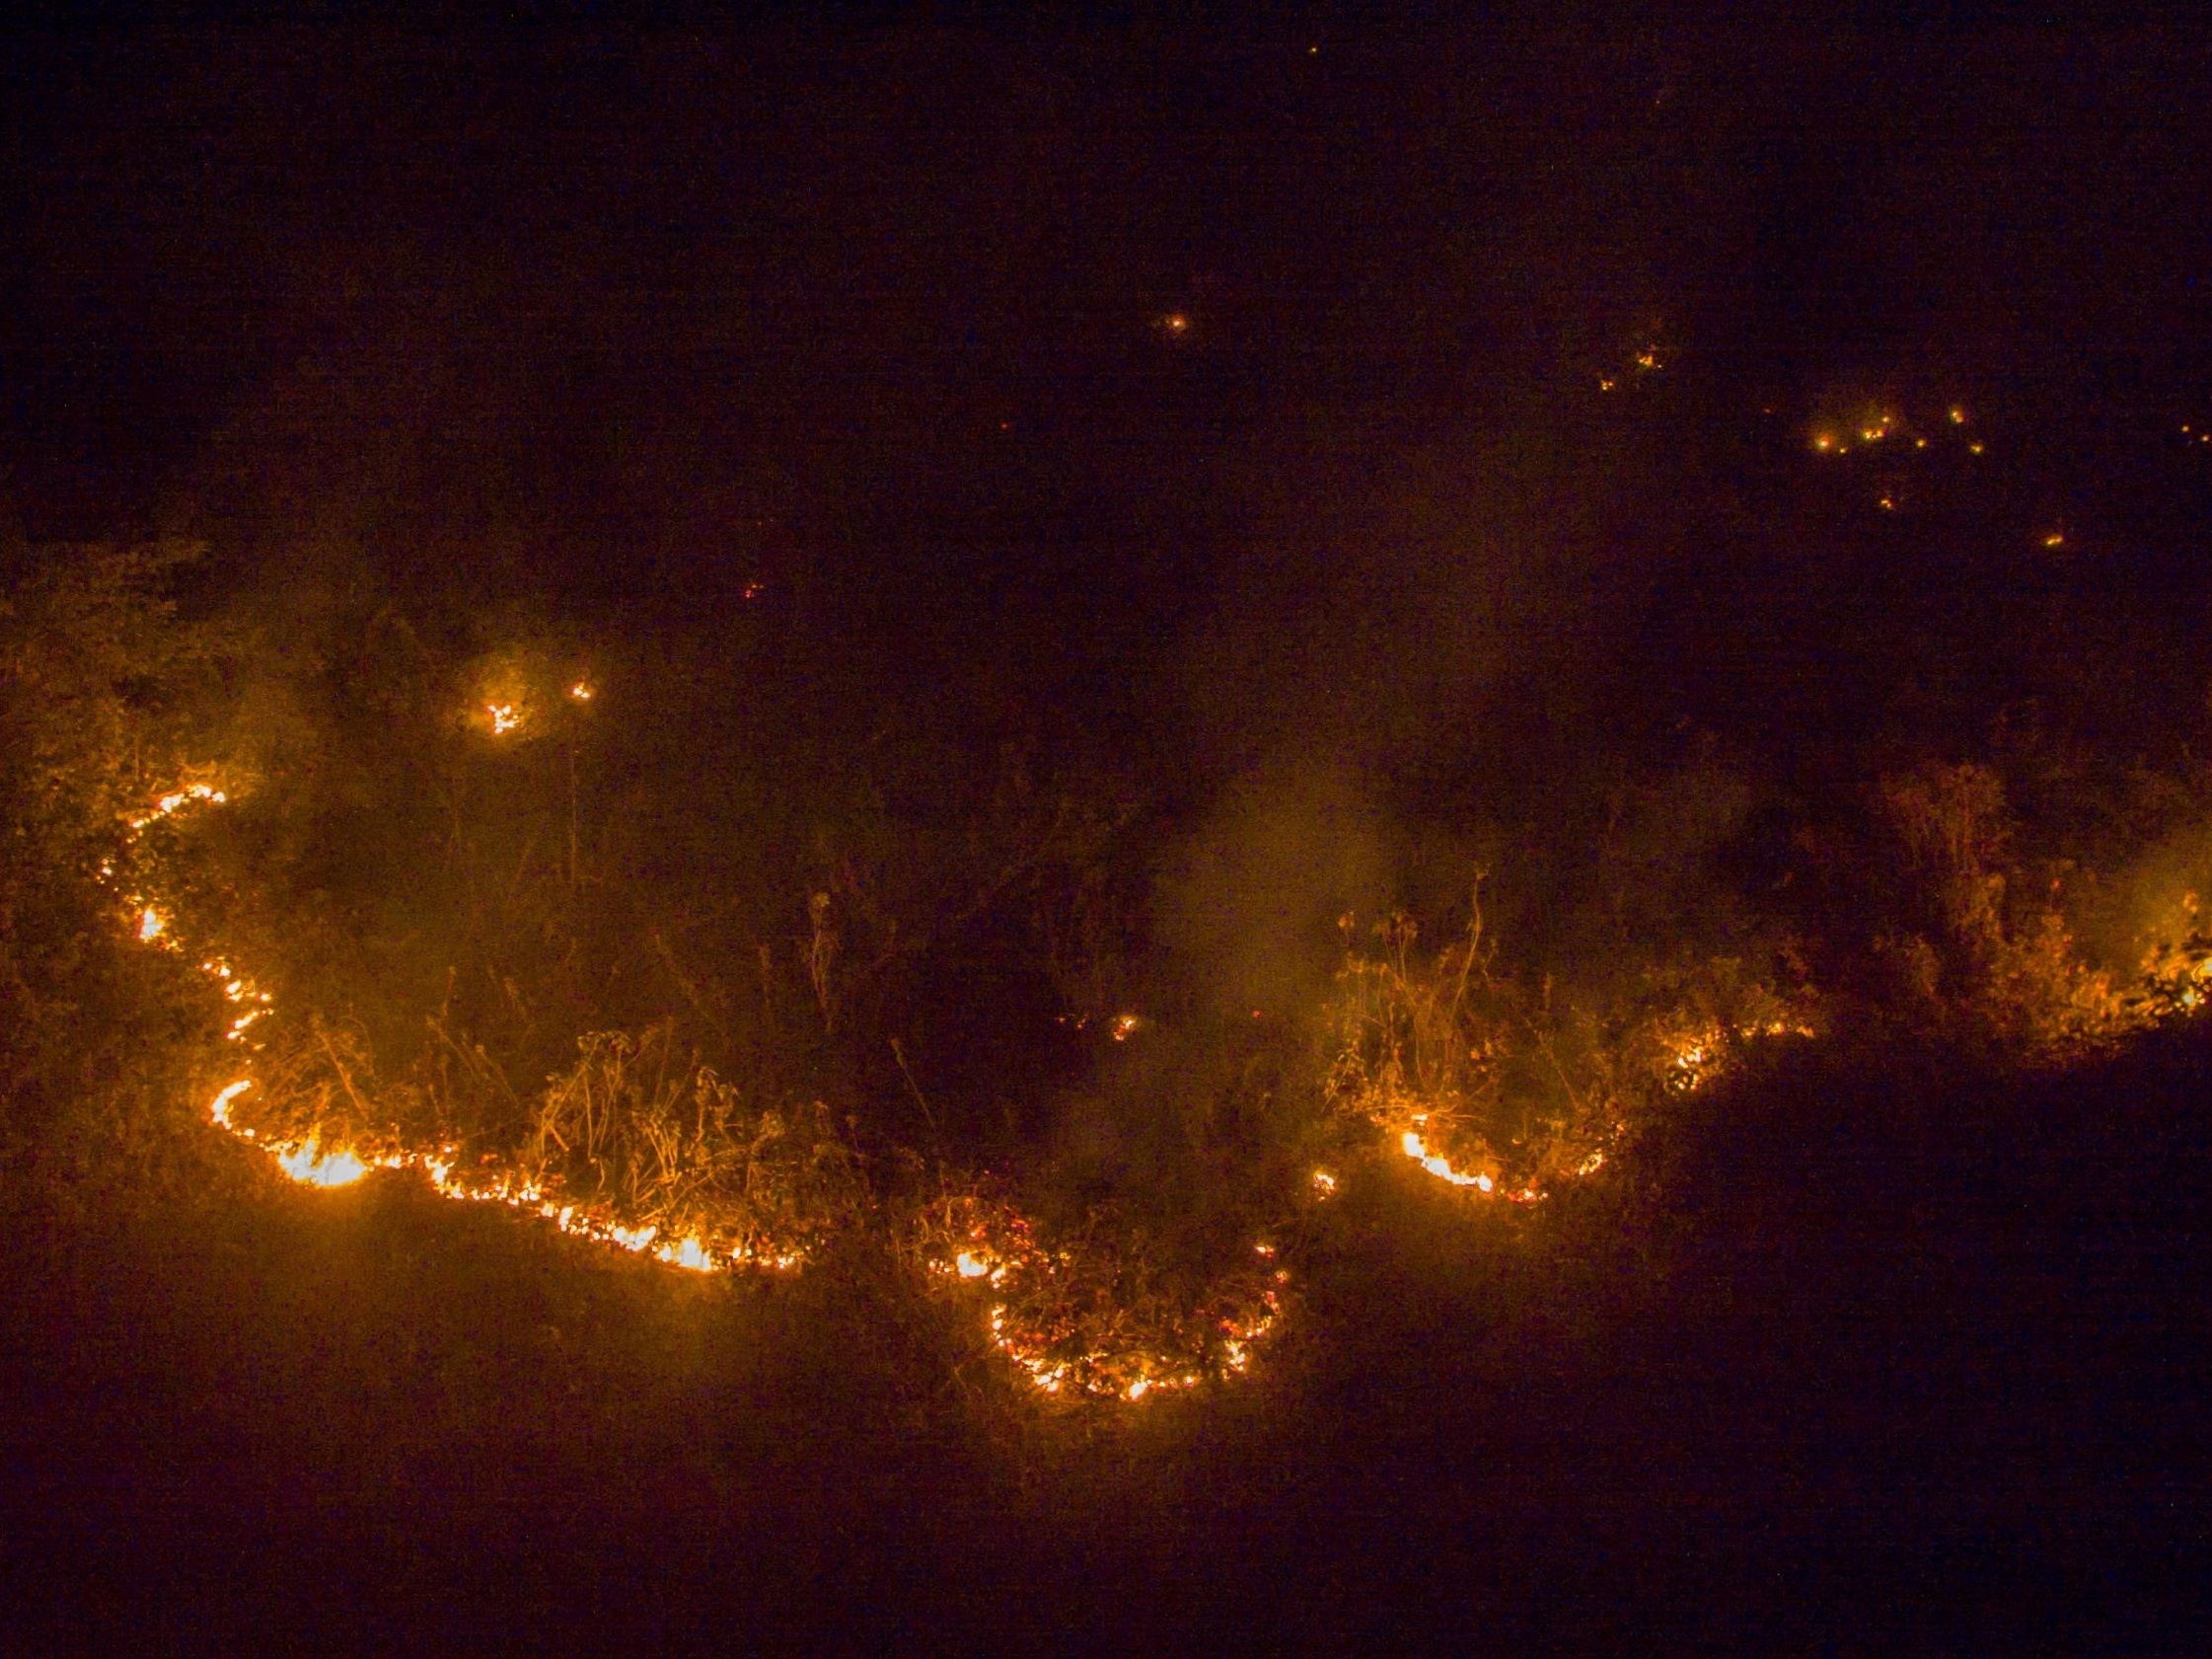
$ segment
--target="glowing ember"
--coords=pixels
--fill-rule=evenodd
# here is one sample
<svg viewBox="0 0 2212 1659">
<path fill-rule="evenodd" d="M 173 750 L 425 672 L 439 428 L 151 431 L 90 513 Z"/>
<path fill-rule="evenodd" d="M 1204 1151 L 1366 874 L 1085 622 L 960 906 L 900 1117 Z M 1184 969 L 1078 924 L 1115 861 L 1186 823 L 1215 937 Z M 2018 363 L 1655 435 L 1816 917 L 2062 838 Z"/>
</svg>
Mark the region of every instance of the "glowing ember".
<svg viewBox="0 0 2212 1659">
<path fill-rule="evenodd" d="M 1143 1022 L 1140 1017 L 1133 1014 L 1122 1014 L 1115 1018 L 1111 1025 L 1111 1034 L 1116 1042 L 1124 1041 L 1138 1030 Z"/>
<path fill-rule="evenodd" d="M 153 810 L 128 819 L 132 830 L 141 830 L 160 819 L 173 815 L 187 805 L 200 803 L 223 804 L 227 799 L 226 793 L 210 785 L 192 784 L 165 794 L 158 799 Z"/>
<path fill-rule="evenodd" d="M 948 1200 L 938 1227 L 954 1229 L 966 1242 L 932 1260 L 929 1269 L 951 1285 L 983 1283 L 998 1293 L 984 1308 L 984 1325 L 991 1342 L 1038 1392 L 1055 1396 L 1132 1401 L 1156 1392 L 1188 1391 L 1247 1369 L 1253 1347 L 1281 1319 L 1280 1291 L 1290 1275 L 1280 1267 L 1262 1277 L 1236 1268 L 1207 1306 L 1137 1322 L 1099 1303 L 1100 1293 L 1124 1268 L 1109 1248 L 1101 1257 L 1087 1247 L 1048 1249 L 1036 1243 L 1028 1219 L 1002 1202 L 972 1197 Z M 1252 1246 L 1261 1262 L 1272 1262 L 1277 1247 L 1262 1240 Z"/>
<path fill-rule="evenodd" d="M 165 923 L 156 910 L 150 906 L 143 911 L 137 932 L 137 936 L 141 942 L 153 942 L 165 932 Z"/>
<path fill-rule="evenodd" d="M 1339 1186 L 1338 1178 L 1328 1171 L 1316 1169 L 1311 1176 L 1311 1183 L 1318 1198 L 1326 1199 L 1335 1195 Z"/>
<path fill-rule="evenodd" d="M 505 734 L 517 728 L 521 723 L 521 716 L 514 705 L 508 704 L 486 704 L 486 712 L 490 719 L 494 734 Z"/>
<path fill-rule="evenodd" d="M 580 702 L 590 702 L 594 695 L 593 689 L 588 683 L 578 682 L 569 688 L 569 696 L 574 700 Z"/>
</svg>

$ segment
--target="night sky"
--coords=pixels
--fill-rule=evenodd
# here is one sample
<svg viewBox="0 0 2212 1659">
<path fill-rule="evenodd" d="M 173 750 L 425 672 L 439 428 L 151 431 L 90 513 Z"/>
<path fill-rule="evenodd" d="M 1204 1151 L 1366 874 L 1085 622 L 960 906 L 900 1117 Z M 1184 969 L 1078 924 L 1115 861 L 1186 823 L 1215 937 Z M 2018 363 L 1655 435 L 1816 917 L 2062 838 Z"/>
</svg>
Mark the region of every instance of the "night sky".
<svg viewBox="0 0 2212 1659">
<path fill-rule="evenodd" d="M 302 539 L 367 544 L 395 580 L 563 599 L 587 616 L 798 590 L 908 663 L 990 632 L 1056 695 L 1104 711 L 1135 676 L 1146 706 L 1254 702 L 1220 716 L 1263 750 L 1313 662 L 1315 616 L 1356 609 L 1391 638 L 1499 602 L 1496 564 L 1438 605 L 1405 593 L 1415 545 L 1481 532 L 1506 547 L 1505 585 L 1545 570 L 1541 630 L 1625 592 L 1774 522 L 1818 429 L 1895 409 L 1925 419 L 1961 401 L 2002 447 L 2007 532 L 2146 511 L 2116 475 L 2195 488 L 2168 441 L 2204 400 L 2207 47 L 2198 36 L 2152 30 L 1457 32 L 1429 28 L 1243 32 L 1157 24 L 1081 33 L 932 29 L 89 32 L 29 38 L 8 55 L 0 426 L 16 507 L 35 541 L 158 529 L 209 538 L 223 561 L 297 560 Z M 1489 662 L 1489 647 L 1446 631 L 1427 655 Z M 1362 672 L 1398 686 L 1395 649 Z"/>
<path fill-rule="evenodd" d="M 1563 37 L 1403 30 L 1251 36 L 1165 26 L 1031 37 L 982 31 L 551 31 L 467 38 L 381 31 L 95 32 L 19 39 L 7 68 L 6 432 L 33 517 L 88 514 L 71 473 L 131 480 L 152 515 L 210 470 L 213 439 L 306 408 L 407 428 L 468 400 L 530 439 L 604 451 L 617 427 L 651 418 L 774 451 L 808 490 L 801 442 L 921 447 L 898 477 L 910 496 L 989 465 L 1030 478 L 1049 510 L 1073 511 L 1096 473 L 1187 497 L 1235 434 L 1295 410 L 1387 407 L 1408 420 L 1469 418 L 1516 398 L 1577 396 L 1656 342 L 1715 416 L 1804 418 L 1824 398 L 1899 387 L 2036 401 L 2110 389 L 2184 393 L 2205 334 L 2205 46 L 2194 35 L 2032 31 Z"/>
</svg>

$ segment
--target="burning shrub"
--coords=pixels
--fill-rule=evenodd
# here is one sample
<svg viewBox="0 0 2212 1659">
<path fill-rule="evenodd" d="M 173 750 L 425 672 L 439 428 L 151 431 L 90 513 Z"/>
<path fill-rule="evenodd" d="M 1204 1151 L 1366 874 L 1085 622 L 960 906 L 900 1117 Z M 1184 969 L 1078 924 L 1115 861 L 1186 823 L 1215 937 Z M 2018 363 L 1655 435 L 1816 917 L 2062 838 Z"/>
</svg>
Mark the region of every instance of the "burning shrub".
<svg viewBox="0 0 2212 1659">
<path fill-rule="evenodd" d="M 1984 765 L 1931 763 L 1881 781 L 1880 797 L 1889 828 L 1920 884 L 1906 906 L 1907 926 L 1875 942 L 1895 967 L 1894 985 L 1919 1018 L 2039 1055 L 2063 1055 L 2120 1034 L 2134 1022 L 2129 1006 L 2105 974 L 2081 959 L 2068 921 L 2054 904 L 2022 898 L 2030 889 L 2015 852 L 2017 826 L 1998 774 Z"/>
<path fill-rule="evenodd" d="M 1586 1037 L 1554 1002 L 1548 979 L 1536 993 L 1496 969 L 1496 943 L 1486 940 L 1478 888 L 1465 937 L 1425 960 L 1417 953 L 1418 924 L 1401 913 L 1373 927 L 1379 952 L 1365 955 L 1356 946 L 1354 918 L 1342 919 L 1348 951 L 1335 1002 L 1334 1060 L 1325 1086 L 1337 1110 L 1380 1125 L 1441 1177 L 1486 1191 L 1521 1189 L 1563 1162 L 1585 1159 L 1613 1119 L 1614 1092 Z"/>
<path fill-rule="evenodd" d="M 1733 957 L 1715 957 L 1692 968 L 1646 969 L 1639 980 L 1581 998 L 1563 996 L 1548 976 L 1535 987 L 1498 968 L 1496 943 L 1486 939 L 1478 887 L 1465 937 L 1426 959 L 1417 951 L 1418 926 L 1402 914 L 1374 926 L 1378 953 L 1362 953 L 1346 917 L 1347 958 L 1338 980 L 1327 1093 L 1336 1111 L 1377 1125 L 1428 1171 L 1453 1185 L 1526 1202 L 1539 1199 L 1552 1179 L 1592 1172 L 1628 1129 L 1639 1105 L 1698 1088 L 1747 1042 L 1810 1032 L 1807 991 L 1780 992 Z"/>
</svg>

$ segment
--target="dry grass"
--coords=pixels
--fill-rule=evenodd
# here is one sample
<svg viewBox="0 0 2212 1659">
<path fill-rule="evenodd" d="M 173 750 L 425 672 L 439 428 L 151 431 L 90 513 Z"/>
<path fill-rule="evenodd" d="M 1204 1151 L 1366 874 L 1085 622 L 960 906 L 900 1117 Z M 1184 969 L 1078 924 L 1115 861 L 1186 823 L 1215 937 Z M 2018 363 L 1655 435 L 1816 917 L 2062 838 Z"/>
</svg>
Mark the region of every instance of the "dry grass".
<svg viewBox="0 0 2212 1659">
<path fill-rule="evenodd" d="M 674 1021 L 662 1021 L 639 1033 L 592 1032 L 580 1037 L 575 1067 L 549 1080 L 519 1155 L 524 1168 L 545 1183 L 673 1236 L 696 1237 L 762 1254 L 801 1253 L 834 1231 L 858 1219 L 868 1206 L 868 1188 L 855 1153 L 819 1100 L 780 1108 L 753 1104 L 731 1084 L 678 1050 Z"/>
<path fill-rule="evenodd" d="M 1351 917 L 1344 920 L 1348 951 L 1331 1010 L 1328 1098 L 1340 1116 L 1378 1126 L 1393 1138 L 1414 1129 L 1459 1172 L 1488 1180 L 1485 1190 L 1539 1192 L 1553 1177 L 1594 1167 L 1594 1157 L 1619 1144 L 1648 1104 L 1699 1087 L 1747 1042 L 1809 1033 L 1811 995 L 1802 988 L 1780 990 L 1733 956 L 1665 970 L 1653 967 L 1603 990 L 1569 996 L 1546 977 L 1532 985 L 1501 967 L 1497 943 L 1487 935 L 1478 887 L 1465 935 L 1433 954 L 1420 952 L 1416 921 L 1398 914 L 1373 927 L 1374 951 L 1359 948 Z"/>
</svg>

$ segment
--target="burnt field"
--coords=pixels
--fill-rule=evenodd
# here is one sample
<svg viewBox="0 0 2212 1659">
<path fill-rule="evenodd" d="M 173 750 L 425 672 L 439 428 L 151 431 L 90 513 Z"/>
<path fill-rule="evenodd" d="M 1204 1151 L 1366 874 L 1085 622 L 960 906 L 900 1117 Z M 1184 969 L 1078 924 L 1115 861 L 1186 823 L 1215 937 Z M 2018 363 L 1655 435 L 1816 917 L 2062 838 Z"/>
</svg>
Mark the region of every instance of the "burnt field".
<svg viewBox="0 0 2212 1659">
<path fill-rule="evenodd" d="M 2202 264 L 2205 40 L 2186 35 L 1362 32 L 590 29 L 545 21 L 497 36 L 283 28 L 22 34 L 6 79 L 0 516 L 0 1645 L 15 1651 L 1300 1651 L 2193 1652 L 2203 1645 L 2212 956 L 2212 413 Z"/>
</svg>

